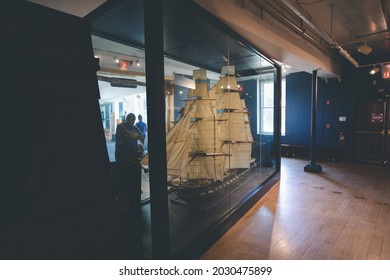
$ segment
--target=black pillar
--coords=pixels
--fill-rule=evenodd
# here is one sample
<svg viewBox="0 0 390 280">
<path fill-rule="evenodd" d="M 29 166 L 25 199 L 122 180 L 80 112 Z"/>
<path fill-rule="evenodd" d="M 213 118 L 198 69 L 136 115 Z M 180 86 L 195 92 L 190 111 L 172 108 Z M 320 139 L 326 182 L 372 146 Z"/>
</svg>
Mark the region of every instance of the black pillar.
<svg viewBox="0 0 390 280">
<path fill-rule="evenodd" d="M 166 147 L 165 108 L 164 69 L 163 42 L 163 0 L 144 0 L 145 26 L 145 42 L 147 93 L 148 129 L 149 147 L 150 190 L 151 210 L 152 232 L 152 259 L 167 259 L 169 256 L 169 228 L 168 205 L 167 182 Z"/>
<path fill-rule="evenodd" d="M 281 156 L 281 148 L 280 144 L 281 134 L 281 103 L 282 89 L 281 85 L 282 81 L 282 73 L 281 68 L 280 66 L 276 66 L 276 70 L 275 77 L 274 81 L 276 81 L 274 85 L 275 99 L 277 106 L 275 106 L 274 117 L 274 131 L 277 133 L 274 133 L 274 147 L 278 147 L 275 152 L 276 152 L 276 170 L 280 172 Z"/>
<path fill-rule="evenodd" d="M 316 163 L 316 126 L 317 104 L 318 83 L 317 74 L 317 70 L 314 70 L 312 76 L 312 105 L 311 118 L 312 116 L 311 123 L 311 150 L 310 163 L 309 163 L 304 167 L 304 171 L 309 172 L 313 172 L 317 173 L 322 172 L 322 166 Z"/>
</svg>

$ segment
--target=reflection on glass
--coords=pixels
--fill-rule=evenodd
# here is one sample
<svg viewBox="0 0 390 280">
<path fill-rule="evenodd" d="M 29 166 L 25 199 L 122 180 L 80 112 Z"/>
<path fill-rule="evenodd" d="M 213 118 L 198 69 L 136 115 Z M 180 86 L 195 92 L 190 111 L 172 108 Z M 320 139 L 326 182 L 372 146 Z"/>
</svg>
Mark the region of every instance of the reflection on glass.
<svg viewBox="0 0 390 280">
<path fill-rule="evenodd" d="M 110 162 L 115 162 L 115 154 L 116 128 L 118 124 L 124 122 L 127 114 L 132 113 L 137 117 L 135 125 L 145 129 L 145 138 L 142 143 L 145 155 L 148 154 L 147 122 L 145 75 L 144 51 L 128 46 L 104 39 L 93 35 L 92 38 L 95 56 L 99 59 L 100 69 L 97 74 L 100 94 L 100 100 L 99 100 L 102 119 L 102 125 L 105 133 L 107 150 Z M 149 177 L 147 172 L 142 172 L 141 184 L 142 188 L 141 200 L 149 199 Z"/>
</svg>

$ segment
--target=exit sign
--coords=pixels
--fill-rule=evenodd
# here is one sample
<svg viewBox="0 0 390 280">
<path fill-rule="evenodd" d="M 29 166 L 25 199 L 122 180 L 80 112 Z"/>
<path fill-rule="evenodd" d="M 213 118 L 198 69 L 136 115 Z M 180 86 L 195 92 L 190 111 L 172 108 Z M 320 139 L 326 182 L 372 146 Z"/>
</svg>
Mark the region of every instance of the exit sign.
<svg viewBox="0 0 390 280">
<path fill-rule="evenodd" d="M 390 64 L 386 64 L 382 66 L 382 77 L 383 79 L 387 79 L 390 78 Z"/>
</svg>

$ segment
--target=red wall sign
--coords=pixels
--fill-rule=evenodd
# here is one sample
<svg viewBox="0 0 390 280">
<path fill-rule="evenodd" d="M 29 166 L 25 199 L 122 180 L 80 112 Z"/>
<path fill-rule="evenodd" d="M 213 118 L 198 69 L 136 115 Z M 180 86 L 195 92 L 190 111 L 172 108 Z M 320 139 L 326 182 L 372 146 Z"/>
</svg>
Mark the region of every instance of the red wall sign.
<svg viewBox="0 0 390 280">
<path fill-rule="evenodd" d="M 371 116 L 371 122 L 383 122 L 383 113 L 372 113 Z"/>
</svg>

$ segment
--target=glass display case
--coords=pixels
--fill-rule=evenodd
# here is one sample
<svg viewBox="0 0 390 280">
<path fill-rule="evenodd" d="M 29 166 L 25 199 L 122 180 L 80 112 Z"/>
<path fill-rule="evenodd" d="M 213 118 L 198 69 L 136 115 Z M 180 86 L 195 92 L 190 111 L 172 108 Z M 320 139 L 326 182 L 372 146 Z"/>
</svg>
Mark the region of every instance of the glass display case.
<svg viewBox="0 0 390 280">
<path fill-rule="evenodd" d="M 277 67 L 273 62 L 240 41 L 214 21 L 208 21 L 205 11 L 193 12 L 193 7 L 177 3 L 181 1 L 165 1 L 164 14 L 164 46 L 167 107 L 167 184 L 169 191 L 169 209 L 171 254 L 175 254 L 197 237 L 230 214 L 268 178 L 276 172 L 276 158 L 274 138 L 275 91 L 277 80 Z"/>
<path fill-rule="evenodd" d="M 143 15 L 150 11 L 143 6 L 143 0 L 121 1 L 107 12 L 94 15 L 92 19 L 92 38 L 95 54 L 100 60 L 100 69 L 98 76 L 101 97 L 100 107 L 110 161 L 115 163 L 115 147 L 116 127 L 128 112 L 143 116 L 143 122 L 164 126 L 166 133 L 158 138 L 149 138 L 147 133 L 143 144 L 146 157 L 142 160 L 142 186 L 144 246 L 146 257 L 153 257 L 153 251 L 159 250 L 152 241 L 156 231 L 152 231 L 153 226 L 158 225 L 169 233 L 169 255 L 173 257 L 184 257 L 196 255 L 196 248 L 205 248 L 213 241 L 208 236 L 227 221 L 237 219 L 265 190 L 264 186 L 272 178 L 277 178 L 280 162 L 279 147 L 280 121 L 280 68 L 275 62 L 264 56 L 239 36 L 191 1 L 163 0 L 162 21 L 163 42 L 160 51 L 164 66 L 162 78 L 164 82 L 163 103 L 164 119 L 149 118 L 152 108 L 148 101 L 157 97 L 147 90 L 149 81 L 144 68 L 149 65 L 144 53 L 149 51 L 143 35 L 145 31 Z M 153 183 L 149 177 L 153 175 L 153 168 L 149 171 L 148 156 L 159 157 L 159 163 L 166 166 L 166 182 Z M 153 203 L 164 200 L 169 222 L 164 224 L 152 214 Z M 149 145 L 159 146 L 157 142 L 165 143 L 163 157 L 148 151 Z M 150 190 L 162 186 L 166 191 L 154 198 Z"/>
</svg>

